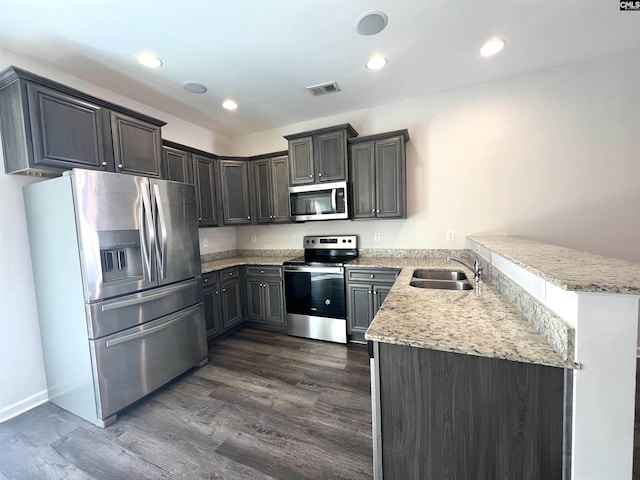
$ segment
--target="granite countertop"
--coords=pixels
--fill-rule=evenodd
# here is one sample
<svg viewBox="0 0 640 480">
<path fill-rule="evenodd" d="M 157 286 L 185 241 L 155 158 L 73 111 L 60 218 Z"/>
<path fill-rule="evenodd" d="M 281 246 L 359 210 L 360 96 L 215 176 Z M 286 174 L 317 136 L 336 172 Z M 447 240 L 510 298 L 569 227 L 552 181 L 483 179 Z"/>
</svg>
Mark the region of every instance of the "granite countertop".
<svg viewBox="0 0 640 480">
<path fill-rule="evenodd" d="M 211 261 L 206 261 L 201 264 L 202 273 L 206 273 L 230 267 L 245 265 L 282 265 L 284 261 L 292 259 L 292 256 L 235 256 Z"/>
<path fill-rule="evenodd" d="M 454 291 L 416 288 L 409 285 L 414 268 L 427 268 L 464 269 L 473 284 L 473 273 L 458 264 L 453 265 L 441 259 L 401 258 L 373 258 L 361 257 L 348 265 L 366 267 L 396 267 L 402 269 L 395 283 L 365 334 L 367 340 L 487 357 L 567 368 L 572 368 L 571 362 L 564 360 L 534 328 L 520 312 L 489 284 L 481 284 L 482 293 L 478 296 L 475 289 L 468 291 Z"/>
<path fill-rule="evenodd" d="M 557 286 L 565 290 L 583 292 L 604 292 L 630 294 L 640 294 L 640 265 L 619 259 L 606 257 L 598 255 L 511 236 L 471 236 L 469 239 Z"/>
</svg>

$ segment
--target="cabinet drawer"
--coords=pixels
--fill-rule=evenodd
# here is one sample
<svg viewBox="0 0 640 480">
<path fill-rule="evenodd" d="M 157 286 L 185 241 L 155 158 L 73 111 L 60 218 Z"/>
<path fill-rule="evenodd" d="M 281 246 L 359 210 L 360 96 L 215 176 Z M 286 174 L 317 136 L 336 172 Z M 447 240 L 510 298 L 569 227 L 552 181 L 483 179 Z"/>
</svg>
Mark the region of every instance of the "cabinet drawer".
<svg viewBox="0 0 640 480">
<path fill-rule="evenodd" d="M 213 288 L 219 281 L 219 272 L 217 271 L 212 271 L 214 272 L 209 272 L 202 275 L 203 289 L 205 290 Z"/>
<path fill-rule="evenodd" d="M 219 271 L 220 279 L 221 283 L 232 279 L 239 279 L 240 277 L 240 271 L 239 267 L 231 267 L 233 268 L 229 268 Z"/>
<path fill-rule="evenodd" d="M 257 265 L 255 266 L 246 266 L 246 272 L 247 276 L 259 277 L 282 278 L 282 267 L 278 266 L 263 266 Z"/>
<path fill-rule="evenodd" d="M 399 269 L 387 269 L 383 270 L 375 269 L 377 270 L 369 269 L 348 269 L 348 281 L 359 281 L 361 282 L 365 281 L 369 283 L 373 282 L 388 283 L 393 284 L 395 281 L 400 271 Z"/>
</svg>

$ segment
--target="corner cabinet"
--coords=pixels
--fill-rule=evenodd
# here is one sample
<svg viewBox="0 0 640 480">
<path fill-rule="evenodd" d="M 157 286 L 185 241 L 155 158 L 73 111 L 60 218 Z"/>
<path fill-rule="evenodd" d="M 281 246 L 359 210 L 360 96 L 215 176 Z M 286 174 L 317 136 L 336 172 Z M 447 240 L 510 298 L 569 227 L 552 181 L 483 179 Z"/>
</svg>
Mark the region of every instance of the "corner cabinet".
<svg viewBox="0 0 640 480">
<path fill-rule="evenodd" d="M 219 225 L 220 214 L 219 209 L 220 204 L 218 195 L 216 163 L 216 156 L 189 147 L 165 140 L 163 144 L 163 169 L 164 179 L 194 184 L 196 191 L 196 196 L 199 227 L 214 227 Z"/>
<path fill-rule="evenodd" d="M 347 334 L 350 341 L 365 342 L 364 334 L 395 282 L 400 270 L 391 268 L 379 269 L 351 267 L 346 267 L 347 308 Z"/>
<path fill-rule="evenodd" d="M 327 128 L 285 136 L 289 143 L 289 181 L 291 186 L 297 185 L 339 181 L 348 179 L 347 153 L 347 139 L 357 136 L 357 133 L 350 124 L 345 124 Z"/>
<path fill-rule="evenodd" d="M 246 288 L 247 322 L 252 326 L 280 331 L 286 331 L 283 277 L 283 269 L 279 266 L 246 266 Z"/>
<path fill-rule="evenodd" d="M 409 140 L 408 130 L 401 130 L 349 140 L 349 148 L 350 176 L 352 188 L 352 218 L 366 219 L 381 218 L 406 218 L 407 214 L 406 199 L 406 144 Z"/>
<path fill-rule="evenodd" d="M 218 163 L 219 167 L 220 189 L 222 208 L 222 221 L 224 225 L 236 225 L 251 224 L 251 208 L 249 190 L 249 162 L 245 160 L 221 159 Z"/>
<path fill-rule="evenodd" d="M 257 224 L 284 223 L 291 222 L 288 186 L 288 158 L 285 151 L 282 155 L 265 158 L 260 158 L 251 162 L 253 213 L 253 218 Z"/>
<path fill-rule="evenodd" d="M 161 151 L 160 128 L 164 122 L 104 101 L 13 66 L 0 73 L 0 133 L 4 152 L 6 173 L 21 173 L 43 176 L 56 176 L 69 169 L 80 168 L 139 174 L 156 177 L 161 177 Z"/>
</svg>

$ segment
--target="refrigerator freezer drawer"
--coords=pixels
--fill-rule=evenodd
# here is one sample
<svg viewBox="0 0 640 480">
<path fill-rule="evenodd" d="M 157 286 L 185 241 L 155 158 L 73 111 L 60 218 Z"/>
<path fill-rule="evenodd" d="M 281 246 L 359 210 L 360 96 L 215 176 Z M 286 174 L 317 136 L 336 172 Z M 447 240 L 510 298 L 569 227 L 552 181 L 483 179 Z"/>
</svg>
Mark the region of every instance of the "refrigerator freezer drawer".
<svg viewBox="0 0 640 480">
<path fill-rule="evenodd" d="M 199 364 L 207 355 L 207 349 L 203 303 L 191 307 L 135 328 L 97 340 L 90 341 L 96 387 L 96 395 L 98 418 L 105 420 L 123 408 L 163 385 L 190 368 Z"/>
<path fill-rule="evenodd" d="M 96 339 L 134 327 L 183 309 L 202 301 L 202 285 L 200 279 L 192 279 L 187 281 L 109 300 L 91 304 L 86 304 L 88 325 L 88 334 L 90 339 Z"/>
</svg>

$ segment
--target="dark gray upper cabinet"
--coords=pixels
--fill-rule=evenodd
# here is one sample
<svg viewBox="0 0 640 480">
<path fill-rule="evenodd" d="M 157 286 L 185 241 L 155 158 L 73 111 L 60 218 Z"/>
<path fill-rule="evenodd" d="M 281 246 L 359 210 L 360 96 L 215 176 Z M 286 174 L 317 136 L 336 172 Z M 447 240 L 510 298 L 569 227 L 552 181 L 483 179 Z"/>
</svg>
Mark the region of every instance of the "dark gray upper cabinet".
<svg viewBox="0 0 640 480">
<path fill-rule="evenodd" d="M 160 138 L 160 128 L 163 122 L 102 100 L 17 68 L 11 67 L 0 73 L 0 129 L 7 173 L 24 173 L 54 177 L 71 168 L 83 168 L 141 174 L 149 176 L 160 176 L 161 153 Z"/>
<path fill-rule="evenodd" d="M 352 186 L 352 218 L 406 218 L 406 143 L 409 139 L 407 130 L 397 131 L 350 140 L 350 171 Z"/>
<path fill-rule="evenodd" d="M 219 161 L 220 187 L 222 204 L 223 220 L 223 225 L 238 225 L 251 223 L 251 209 L 249 193 L 249 178 L 248 171 L 249 163 L 245 160 L 237 160 L 225 159 Z"/>
<path fill-rule="evenodd" d="M 175 148 L 165 147 L 163 149 L 163 164 L 164 178 L 168 180 L 186 183 L 194 183 L 192 154 Z"/>
<path fill-rule="evenodd" d="M 348 179 L 347 156 L 347 139 L 357 136 L 357 132 L 348 124 L 285 136 L 289 143 L 289 181 L 291 186 L 296 185 L 339 181 Z"/>
<path fill-rule="evenodd" d="M 256 223 L 261 224 L 291 222 L 288 189 L 288 176 L 287 155 L 281 155 L 275 157 L 261 158 L 251 162 L 252 182 L 253 217 Z"/>
<path fill-rule="evenodd" d="M 347 291 L 347 332 L 350 340 L 363 342 L 365 333 L 375 315 L 384 301 L 395 281 L 401 269 L 379 269 L 347 267 L 346 271 Z"/>
<path fill-rule="evenodd" d="M 124 114 L 116 112 L 110 112 L 114 159 L 116 167 L 116 172 L 160 178 L 162 174 L 161 161 L 161 136 L 160 127 Z"/>
</svg>

